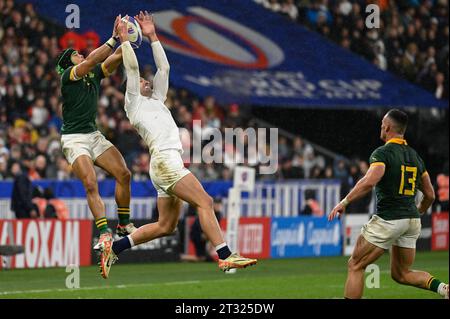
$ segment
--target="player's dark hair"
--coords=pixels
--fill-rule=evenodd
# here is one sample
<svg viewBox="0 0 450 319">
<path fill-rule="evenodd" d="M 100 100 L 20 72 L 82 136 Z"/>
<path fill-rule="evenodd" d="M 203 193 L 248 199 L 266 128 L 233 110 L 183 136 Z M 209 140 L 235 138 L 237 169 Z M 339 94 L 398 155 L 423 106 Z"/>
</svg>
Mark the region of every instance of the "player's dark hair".
<svg viewBox="0 0 450 319">
<path fill-rule="evenodd" d="M 400 110 L 396 109 L 392 109 L 387 113 L 387 117 L 389 117 L 396 125 L 398 129 L 398 133 L 404 134 L 406 130 L 408 123 L 408 115 L 404 112 Z"/>
</svg>

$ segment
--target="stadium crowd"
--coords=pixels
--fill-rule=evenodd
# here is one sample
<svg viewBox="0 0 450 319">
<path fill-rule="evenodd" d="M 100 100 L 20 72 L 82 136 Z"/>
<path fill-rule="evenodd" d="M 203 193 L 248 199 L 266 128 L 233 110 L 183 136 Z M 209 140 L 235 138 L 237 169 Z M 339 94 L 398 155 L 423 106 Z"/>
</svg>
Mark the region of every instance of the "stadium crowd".
<svg viewBox="0 0 450 319">
<path fill-rule="evenodd" d="M 341 46 L 354 52 L 366 58 L 383 70 L 388 70 L 421 86 L 434 94 L 438 99 L 448 99 L 449 70 L 449 43 L 448 0 L 427 0 L 423 1 L 413 0 L 253 0 L 268 9 L 287 16 L 288 18 L 298 22 L 330 39 Z M 366 14 L 366 7 L 370 4 L 377 4 L 380 9 L 380 28 L 366 28 L 366 19 L 372 11 Z"/>
<path fill-rule="evenodd" d="M 61 107 L 59 80 L 54 62 L 62 47 L 73 46 L 86 55 L 99 45 L 99 37 L 93 31 L 80 35 L 53 25 L 38 16 L 31 5 L 18 6 L 11 0 L 0 0 L 0 38 L 1 44 L 0 63 L 0 179 L 13 179 L 11 167 L 15 163 L 21 164 L 31 180 L 46 179 L 66 180 L 74 177 L 70 166 L 62 154 L 60 145 Z M 122 88 L 123 84 L 123 75 L 119 72 L 103 80 L 98 112 L 98 126 L 105 136 L 115 144 L 123 155 L 136 180 L 149 179 L 148 168 L 150 160 L 148 150 L 128 121 L 123 109 L 124 99 Z M 167 102 L 179 127 L 185 128 L 189 135 L 193 136 L 193 120 L 200 120 L 203 132 L 207 135 L 212 128 L 219 128 L 223 132 L 224 128 L 248 127 L 257 125 L 252 121 L 247 107 L 235 104 L 221 105 L 211 96 L 201 100 L 183 89 L 169 89 Z M 335 165 L 321 155 L 317 155 L 314 148 L 299 136 L 292 140 L 280 135 L 279 144 L 279 156 L 280 168 L 276 174 L 264 178 L 276 179 L 337 177 L 342 179 L 350 178 L 355 168 L 347 168 L 344 160 L 338 161 Z M 234 164 L 226 160 L 223 164 L 186 164 L 201 180 L 231 179 Z M 230 158 L 235 151 L 236 158 L 246 162 L 249 154 L 239 154 L 232 145 L 223 145 L 224 159 Z M 144 77 L 152 78 L 152 67 L 148 65 L 143 68 Z M 98 176 L 100 180 L 106 177 L 103 171 L 98 169 Z M 368 163 L 364 162 L 353 167 L 366 167 Z M 183 143 L 189 143 L 191 138 L 183 139 Z"/>
<path fill-rule="evenodd" d="M 85 56 L 100 44 L 100 37 L 92 31 L 81 35 L 58 26 L 39 17 L 31 4 L 19 5 L 12 0 L 0 0 L 0 180 L 14 178 L 11 167 L 17 162 L 32 180 L 45 179 L 64 180 L 74 178 L 71 168 L 61 152 L 60 140 L 61 116 L 60 81 L 55 69 L 55 60 L 61 49 L 70 45 L 81 51 Z M 292 139 L 280 135 L 278 144 L 279 168 L 274 175 L 257 176 L 264 179 L 335 178 L 342 181 L 344 191 L 355 184 L 368 169 L 367 162 L 356 159 L 350 162 L 343 158 L 332 158 L 321 155 L 312 145 L 299 136 Z M 149 180 L 148 168 L 150 160 L 148 150 L 128 121 L 124 112 L 123 73 L 119 71 L 110 77 L 103 80 L 98 110 L 98 125 L 100 130 L 122 153 L 133 175 L 134 180 Z M 250 107 L 236 104 L 224 105 L 211 96 L 201 100 L 184 89 L 170 88 L 167 102 L 179 127 L 185 128 L 188 136 L 193 136 L 193 120 L 201 120 L 202 130 L 207 135 L 210 129 L 217 128 L 223 132 L 225 127 L 254 127 L 258 125 L 251 114 Z M 373 47 L 364 42 L 371 39 L 368 35 L 349 33 L 353 23 L 359 25 L 362 18 L 356 2 L 349 3 L 351 9 L 346 15 L 339 13 L 343 3 L 349 2 L 344 0 L 329 6 L 326 1 L 299 2 L 298 6 L 292 1 L 285 1 L 281 7 L 278 1 L 262 2 L 273 10 L 286 12 L 293 19 L 302 20 L 310 10 L 326 11 L 331 19 L 324 24 L 319 17 L 315 24 L 310 21 L 308 25 L 323 31 L 328 26 L 330 35 L 349 40 L 354 48 Z M 186 165 L 202 180 L 231 180 L 234 164 L 225 160 L 234 155 L 248 165 L 249 154 L 239 154 L 232 145 L 223 145 L 225 164 L 192 164 L 186 159 Z M 444 22 L 438 18 L 438 26 L 426 30 L 426 37 L 433 33 L 436 38 L 429 46 L 419 46 L 427 52 L 434 52 L 434 58 L 429 60 L 428 66 L 436 75 L 444 73 L 443 78 L 448 79 L 447 71 L 441 68 L 441 56 L 445 46 L 440 39 Z M 422 54 L 418 53 L 412 70 L 424 80 L 435 78 L 423 70 Z M 408 53 L 400 50 L 409 42 L 401 32 L 396 53 L 391 57 L 399 57 L 401 62 L 408 60 Z M 429 8 L 422 5 L 408 13 L 412 19 L 424 10 L 441 12 L 433 5 Z M 386 44 L 386 54 L 390 58 L 392 41 L 387 41 L 383 34 L 377 33 L 379 43 Z M 397 17 L 398 29 L 404 24 L 406 11 L 400 11 Z M 143 76 L 151 79 L 153 72 L 151 66 L 146 64 L 143 69 Z M 102 169 L 97 169 L 97 176 L 100 181 L 106 177 Z M 190 137 L 182 136 L 183 145 L 189 148 Z M 393 59 L 388 58 L 388 68 L 392 68 Z M 384 30 L 393 23 L 386 20 Z M 417 40 L 424 29 L 420 27 Z M 394 28 L 390 28 L 390 33 L 395 33 Z M 415 22 L 415 29 L 421 23 Z"/>
</svg>

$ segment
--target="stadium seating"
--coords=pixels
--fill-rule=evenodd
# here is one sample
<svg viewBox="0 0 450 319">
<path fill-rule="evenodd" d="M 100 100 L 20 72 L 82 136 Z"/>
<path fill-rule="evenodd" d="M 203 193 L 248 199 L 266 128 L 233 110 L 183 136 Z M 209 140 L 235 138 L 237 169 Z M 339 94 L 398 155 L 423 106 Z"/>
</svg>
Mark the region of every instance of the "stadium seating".
<svg viewBox="0 0 450 319">
<path fill-rule="evenodd" d="M 417 84 L 434 93 L 437 98 L 448 99 L 449 94 L 448 87 L 449 82 L 448 65 L 448 39 L 449 35 L 448 18 L 448 1 L 444 0 L 418 2 L 413 0 L 396 1 L 382 0 L 373 1 L 353 0 L 254 0 L 269 10 L 285 15 L 290 19 L 294 20 L 319 33 L 342 46 L 364 57 L 382 69 L 390 71 Z M 365 8 L 370 3 L 379 5 L 381 15 L 380 29 L 371 29 L 365 28 L 364 24 L 367 14 Z"/>
<path fill-rule="evenodd" d="M 61 49 L 70 45 L 77 48 L 87 56 L 96 46 L 100 38 L 92 31 L 82 34 L 71 31 L 66 32 L 62 26 L 52 24 L 39 16 L 34 10 L 31 4 L 21 5 L 10 2 L 0 1 L 0 39 L 3 47 L 0 53 L 0 150 L 0 180 L 11 179 L 10 166 L 17 161 L 27 168 L 31 180 L 48 179 L 66 180 L 74 177 L 68 164 L 61 151 L 59 130 L 62 124 L 60 117 L 61 107 L 58 76 L 54 69 L 54 61 Z M 124 96 L 120 89 L 124 79 L 121 71 L 102 82 L 102 92 L 99 100 L 98 119 L 99 128 L 120 150 L 133 174 L 135 180 L 149 180 L 148 170 L 149 158 L 148 151 L 143 147 L 139 137 L 126 118 L 123 108 Z M 202 100 L 185 89 L 169 89 L 167 104 L 172 106 L 173 115 L 178 125 L 192 132 L 192 120 L 203 120 L 207 127 L 243 127 L 256 125 L 251 114 L 248 106 L 235 104 L 225 105 L 211 96 Z M 275 179 L 308 178 L 330 178 L 335 175 L 333 158 L 322 154 L 300 136 L 280 136 L 280 160 L 282 167 L 277 174 L 264 178 Z M 221 165 L 191 164 L 190 168 L 201 180 L 231 179 L 232 167 Z M 147 64 L 144 68 L 144 76 L 150 78 L 152 74 L 151 66 Z M 98 179 L 102 180 L 107 176 L 98 168 Z M 348 170 L 345 177 L 349 176 Z"/>
</svg>

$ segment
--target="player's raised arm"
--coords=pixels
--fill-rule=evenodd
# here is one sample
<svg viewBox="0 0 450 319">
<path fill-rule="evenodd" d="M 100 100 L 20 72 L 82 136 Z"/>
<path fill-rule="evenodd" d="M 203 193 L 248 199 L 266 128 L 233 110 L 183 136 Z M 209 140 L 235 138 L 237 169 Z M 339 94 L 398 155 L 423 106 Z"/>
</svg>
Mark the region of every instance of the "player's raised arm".
<svg viewBox="0 0 450 319">
<path fill-rule="evenodd" d="M 141 10 L 140 14 L 135 16 L 136 21 L 138 22 L 141 28 L 143 35 L 147 37 L 150 40 L 154 59 L 157 69 L 156 73 L 153 80 L 153 96 L 159 99 L 164 102 L 165 101 L 169 85 L 169 74 L 170 66 L 167 58 L 163 48 L 156 34 L 155 25 L 154 26 L 153 16 L 146 11 L 144 14 Z"/>
<path fill-rule="evenodd" d="M 108 76 L 115 72 L 117 68 L 122 62 L 122 47 L 118 47 L 112 55 L 108 56 L 106 60 L 102 63 L 102 69 L 106 77 L 107 76 Z"/>
<path fill-rule="evenodd" d="M 121 19 L 120 15 L 116 17 L 113 29 L 112 37 L 104 44 L 90 53 L 85 60 L 75 66 L 72 70 L 70 75 L 70 79 L 74 81 L 78 80 L 82 78 L 87 74 L 99 63 L 105 60 L 111 53 L 115 46 L 116 42 L 115 38 L 117 34 L 117 30 L 116 29 L 118 24 Z"/>
<path fill-rule="evenodd" d="M 122 54 L 123 62 L 125 67 L 127 78 L 127 84 L 125 98 L 125 104 L 129 105 L 139 96 L 140 92 L 140 86 L 139 67 L 137 59 L 134 51 L 128 39 L 127 22 L 120 21 L 117 28 L 119 38 L 121 42 Z"/>
<path fill-rule="evenodd" d="M 332 211 L 329 215 L 328 218 L 330 221 L 340 214 L 344 213 L 347 206 L 352 202 L 356 200 L 361 198 L 371 191 L 376 184 L 381 180 L 384 175 L 385 171 L 385 165 L 371 165 L 365 176 L 357 182 L 355 186 L 350 192 Z"/>
</svg>

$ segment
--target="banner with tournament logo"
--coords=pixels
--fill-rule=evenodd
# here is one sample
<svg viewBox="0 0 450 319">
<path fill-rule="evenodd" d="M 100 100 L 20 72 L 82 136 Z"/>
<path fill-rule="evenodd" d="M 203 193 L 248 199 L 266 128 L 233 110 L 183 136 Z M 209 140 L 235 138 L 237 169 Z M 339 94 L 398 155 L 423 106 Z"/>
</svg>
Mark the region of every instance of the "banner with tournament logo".
<svg viewBox="0 0 450 319">
<path fill-rule="evenodd" d="M 251 1 L 231 0 L 176 0 L 152 2 L 148 9 L 143 1 L 130 1 L 112 0 L 99 11 L 97 2 L 88 0 L 76 0 L 80 10 L 80 28 L 74 31 L 82 33 L 93 29 L 106 41 L 111 35 L 112 24 L 116 15 L 135 15 L 141 10 L 150 9 L 155 17 L 159 38 L 166 50 L 171 67 L 170 79 L 173 85 L 186 88 L 201 96 L 212 95 L 226 103 L 241 103 L 265 106 L 320 107 L 332 108 L 353 107 L 418 107 L 448 107 L 448 101 L 438 100 L 430 93 L 388 72 L 384 72 L 368 61 L 294 22 Z M 38 12 L 64 26 L 68 15 L 66 7 L 74 1 L 25 0 L 34 4 Z M 149 43 L 144 43 L 136 51 L 140 65 L 154 64 Z"/>
<path fill-rule="evenodd" d="M 24 253 L 9 257 L 0 257 L 0 259 L 4 258 L 8 258 L 8 268 L 34 268 L 57 267 L 72 265 L 86 266 L 91 264 L 91 254 L 92 222 L 89 220 L 69 220 L 65 221 L 55 220 L 19 219 L 21 220 L 0 220 L 0 245 L 18 245 L 24 247 Z"/>
<path fill-rule="evenodd" d="M 340 219 L 329 222 L 326 217 L 322 218 L 312 217 L 305 217 L 284 217 L 272 218 L 271 229 L 271 258 L 278 258 L 304 257 L 327 256 L 337 256 L 342 254 L 342 231 Z"/>
</svg>

